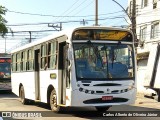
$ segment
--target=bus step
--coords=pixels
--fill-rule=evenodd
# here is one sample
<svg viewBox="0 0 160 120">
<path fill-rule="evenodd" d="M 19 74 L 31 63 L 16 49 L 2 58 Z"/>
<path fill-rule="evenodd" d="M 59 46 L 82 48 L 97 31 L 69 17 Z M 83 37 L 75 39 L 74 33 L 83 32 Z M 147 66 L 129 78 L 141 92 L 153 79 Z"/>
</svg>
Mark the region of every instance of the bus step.
<svg viewBox="0 0 160 120">
<path fill-rule="evenodd" d="M 39 100 L 33 100 L 36 102 L 42 102 Z"/>
<path fill-rule="evenodd" d="M 67 107 L 65 104 L 58 104 L 58 106 Z"/>
</svg>

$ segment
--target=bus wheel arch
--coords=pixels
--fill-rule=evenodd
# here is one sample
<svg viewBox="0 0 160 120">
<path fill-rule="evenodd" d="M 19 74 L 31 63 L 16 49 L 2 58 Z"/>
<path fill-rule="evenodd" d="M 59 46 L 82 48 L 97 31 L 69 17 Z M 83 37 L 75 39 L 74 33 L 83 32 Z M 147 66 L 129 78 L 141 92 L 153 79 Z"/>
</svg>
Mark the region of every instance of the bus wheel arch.
<svg viewBox="0 0 160 120">
<path fill-rule="evenodd" d="M 60 112 L 61 111 L 61 107 L 57 105 L 57 96 L 56 91 L 53 86 L 49 86 L 48 88 L 47 95 L 47 102 L 49 103 L 51 110 L 52 111 L 56 112 Z"/>
<path fill-rule="evenodd" d="M 51 85 L 50 84 L 47 90 L 47 104 L 51 105 L 50 104 L 50 95 L 52 91 L 52 90 L 55 88 Z"/>
</svg>

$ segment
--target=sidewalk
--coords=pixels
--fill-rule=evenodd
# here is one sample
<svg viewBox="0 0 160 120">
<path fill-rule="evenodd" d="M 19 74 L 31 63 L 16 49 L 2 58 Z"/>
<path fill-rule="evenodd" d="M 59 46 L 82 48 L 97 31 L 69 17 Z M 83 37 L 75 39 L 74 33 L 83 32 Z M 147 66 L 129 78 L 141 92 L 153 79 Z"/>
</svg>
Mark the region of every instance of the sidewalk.
<svg viewBox="0 0 160 120">
<path fill-rule="evenodd" d="M 136 101 L 134 105 L 133 106 L 145 107 L 149 108 L 160 109 L 160 102 L 156 101 L 155 99 L 144 97 L 144 95 L 137 94 Z"/>
</svg>

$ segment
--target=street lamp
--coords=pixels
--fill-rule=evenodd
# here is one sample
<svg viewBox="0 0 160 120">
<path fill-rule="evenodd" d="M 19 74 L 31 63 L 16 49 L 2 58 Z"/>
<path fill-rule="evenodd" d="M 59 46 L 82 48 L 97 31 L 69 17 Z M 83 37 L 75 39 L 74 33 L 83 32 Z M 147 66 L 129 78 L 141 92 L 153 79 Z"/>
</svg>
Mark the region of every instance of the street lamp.
<svg viewBox="0 0 160 120">
<path fill-rule="evenodd" d="M 111 0 L 121 7 L 128 17 L 130 19 L 131 23 L 131 28 L 134 35 L 134 43 L 136 47 L 138 46 L 138 42 L 136 34 L 136 11 L 135 13 L 136 5 L 136 0 L 132 0 L 133 2 L 132 15 L 130 16 L 127 12 L 123 7 L 123 6 L 116 1 L 115 0 Z"/>
<path fill-rule="evenodd" d="M 123 7 L 121 4 L 114 0 L 111 0 L 121 7 L 128 17 L 131 23 L 132 23 L 132 20 L 130 16 L 127 12 Z"/>
</svg>

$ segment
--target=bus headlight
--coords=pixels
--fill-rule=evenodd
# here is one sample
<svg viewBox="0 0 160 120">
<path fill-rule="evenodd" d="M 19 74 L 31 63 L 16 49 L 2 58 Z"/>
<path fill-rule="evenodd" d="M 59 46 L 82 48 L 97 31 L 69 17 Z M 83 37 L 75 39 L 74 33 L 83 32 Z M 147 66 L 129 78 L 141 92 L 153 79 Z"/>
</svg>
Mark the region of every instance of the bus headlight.
<svg viewBox="0 0 160 120">
<path fill-rule="evenodd" d="M 79 91 L 82 92 L 83 90 L 83 88 L 79 88 Z"/>
<path fill-rule="evenodd" d="M 85 90 L 85 93 L 88 93 L 89 91 L 90 90 Z"/>
<path fill-rule="evenodd" d="M 94 91 L 92 89 L 91 94 L 94 94 Z"/>
</svg>

